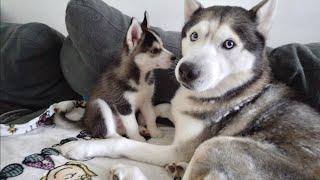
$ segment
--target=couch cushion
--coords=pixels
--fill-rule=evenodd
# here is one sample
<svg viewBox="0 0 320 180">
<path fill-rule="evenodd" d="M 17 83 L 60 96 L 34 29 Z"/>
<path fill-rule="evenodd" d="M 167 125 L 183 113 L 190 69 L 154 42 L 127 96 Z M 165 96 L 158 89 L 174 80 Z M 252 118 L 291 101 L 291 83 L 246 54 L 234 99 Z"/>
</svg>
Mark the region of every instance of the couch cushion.
<svg viewBox="0 0 320 180">
<path fill-rule="evenodd" d="M 39 109 L 47 107 L 53 103 L 69 99 L 76 99 L 80 97 L 72 90 L 66 82 L 60 68 L 60 64 L 59 57 L 64 38 L 60 33 L 43 24 L 37 23 L 30 23 L 22 25 L 17 24 L 1 23 L 1 37 L 0 84 L 0 101 L 5 102 L 29 109 Z"/>
<path fill-rule="evenodd" d="M 303 99 L 310 103 L 314 107 L 320 111 L 320 43 L 315 43 L 311 44 L 304 45 L 300 44 L 290 44 L 279 47 L 271 51 L 269 55 L 270 64 L 275 78 L 281 81 L 294 88 L 298 91 L 302 93 Z"/>
<path fill-rule="evenodd" d="M 118 61 L 120 52 L 121 52 L 123 40 L 131 18 L 123 14 L 119 11 L 100 0 L 71 0 L 68 5 L 66 12 L 66 24 L 70 39 L 67 39 L 61 54 L 62 68 L 69 83 L 76 91 L 84 96 L 88 97 L 91 89 L 101 72 L 113 61 Z M 177 87 L 177 84 L 174 78 L 169 78 L 169 74 L 173 75 L 167 71 L 159 70 L 156 74 L 157 82 L 156 95 L 155 97 L 156 103 L 163 102 L 168 102 L 174 94 Z M 166 47 L 167 48 L 178 56 L 180 56 L 180 34 L 176 32 L 165 32 L 159 28 L 154 28 L 154 30 L 158 32 L 163 40 Z"/>
</svg>

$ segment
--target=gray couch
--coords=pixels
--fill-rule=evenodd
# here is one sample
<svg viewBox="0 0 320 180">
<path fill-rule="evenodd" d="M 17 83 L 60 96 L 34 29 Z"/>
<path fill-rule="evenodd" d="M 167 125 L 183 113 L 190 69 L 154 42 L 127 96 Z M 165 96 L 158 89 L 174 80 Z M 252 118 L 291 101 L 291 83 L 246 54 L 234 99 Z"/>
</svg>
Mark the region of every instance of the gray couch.
<svg viewBox="0 0 320 180">
<path fill-rule="evenodd" d="M 1 33 L 0 100 L 0 122 L 10 122 L 8 116 L 14 119 L 47 107 L 52 103 L 64 100 L 87 98 L 100 73 L 107 68 L 111 61 L 117 61 L 124 37 L 130 18 L 114 8 L 109 6 L 100 0 L 70 0 L 66 12 L 66 24 L 69 36 L 65 38 L 60 33 L 45 25 L 37 23 L 24 24 L 24 25 L 1 23 Z M 269 57 L 275 78 L 282 81 L 295 88 L 301 95 L 301 100 L 306 101 L 316 108 L 320 110 L 320 42 L 306 45 L 292 44 L 269 50 Z M 154 100 L 156 104 L 170 101 L 178 86 L 171 72 L 160 70 L 156 72 L 157 86 Z M 154 28 L 161 36 L 166 47 L 180 57 L 180 34 L 176 32 L 168 32 L 158 28 Z"/>
</svg>

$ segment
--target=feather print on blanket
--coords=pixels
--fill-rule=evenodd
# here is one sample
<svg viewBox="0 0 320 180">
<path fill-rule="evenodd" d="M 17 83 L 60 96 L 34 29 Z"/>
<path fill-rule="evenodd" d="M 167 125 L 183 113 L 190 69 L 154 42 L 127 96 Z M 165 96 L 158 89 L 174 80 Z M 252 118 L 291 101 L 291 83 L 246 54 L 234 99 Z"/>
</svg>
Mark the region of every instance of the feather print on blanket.
<svg viewBox="0 0 320 180">
<path fill-rule="evenodd" d="M 85 103 L 86 102 L 80 101 L 62 101 L 64 102 L 54 104 L 52 105 L 39 116 L 23 124 L 0 124 L 0 136 L 9 136 L 13 135 L 24 134 L 29 132 L 39 127 L 47 126 L 51 126 L 54 125 L 53 120 L 53 115 L 55 114 L 55 110 L 57 105 L 63 103 L 68 105 L 69 111 L 70 111 L 75 108 L 77 108 L 84 109 Z"/>
</svg>

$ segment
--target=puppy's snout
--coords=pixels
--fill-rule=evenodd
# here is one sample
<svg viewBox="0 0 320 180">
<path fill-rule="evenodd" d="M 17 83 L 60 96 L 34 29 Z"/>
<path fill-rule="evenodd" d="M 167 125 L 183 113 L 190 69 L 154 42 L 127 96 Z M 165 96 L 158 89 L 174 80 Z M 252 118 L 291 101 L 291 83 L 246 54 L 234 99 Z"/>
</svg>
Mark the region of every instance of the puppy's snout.
<svg viewBox="0 0 320 180">
<path fill-rule="evenodd" d="M 182 63 L 179 68 L 179 74 L 181 79 L 185 82 L 190 82 L 198 78 L 200 74 L 200 71 L 195 68 L 195 65 L 194 65 L 190 63 Z"/>
</svg>

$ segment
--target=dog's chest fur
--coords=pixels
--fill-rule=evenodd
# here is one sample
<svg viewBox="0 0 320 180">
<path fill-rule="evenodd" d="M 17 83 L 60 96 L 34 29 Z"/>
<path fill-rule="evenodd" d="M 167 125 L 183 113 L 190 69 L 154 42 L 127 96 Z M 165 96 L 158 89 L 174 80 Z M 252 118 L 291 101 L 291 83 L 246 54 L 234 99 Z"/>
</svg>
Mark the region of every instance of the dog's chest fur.
<svg viewBox="0 0 320 180">
<path fill-rule="evenodd" d="M 142 108 L 143 105 L 145 101 L 152 101 L 152 97 L 154 92 L 154 78 L 153 71 L 148 71 L 150 72 L 140 72 L 140 77 L 138 83 L 132 80 L 129 81 L 130 86 L 137 90 L 135 91 L 128 91 L 124 93 L 124 96 L 132 106 L 138 108 Z"/>
<path fill-rule="evenodd" d="M 180 89 L 172 101 L 172 114 L 176 122 L 176 136 L 175 143 L 187 142 L 189 146 L 197 146 L 202 142 L 216 136 L 233 136 L 248 137 L 261 142 L 267 142 L 273 145 L 287 156 L 297 160 L 302 164 L 307 164 L 314 159 L 320 157 L 320 130 L 317 125 L 319 118 L 319 114 L 315 113 L 311 108 L 298 102 L 291 100 L 292 93 L 286 86 L 279 84 L 274 84 L 256 94 L 256 98 L 251 98 L 249 103 L 243 106 L 238 105 L 249 98 L 238 96 L 238 100 L 233 100 L 222 102 L 197 102 L 190 99 L 190 93 L 184 89 Z M 229 115 L 217 122 L 217 120 L 229 111 L 236 109 L 234 114 Z M 315 163 L 314 167 L 319 168 L 319 164 Z"/>
</svg>

